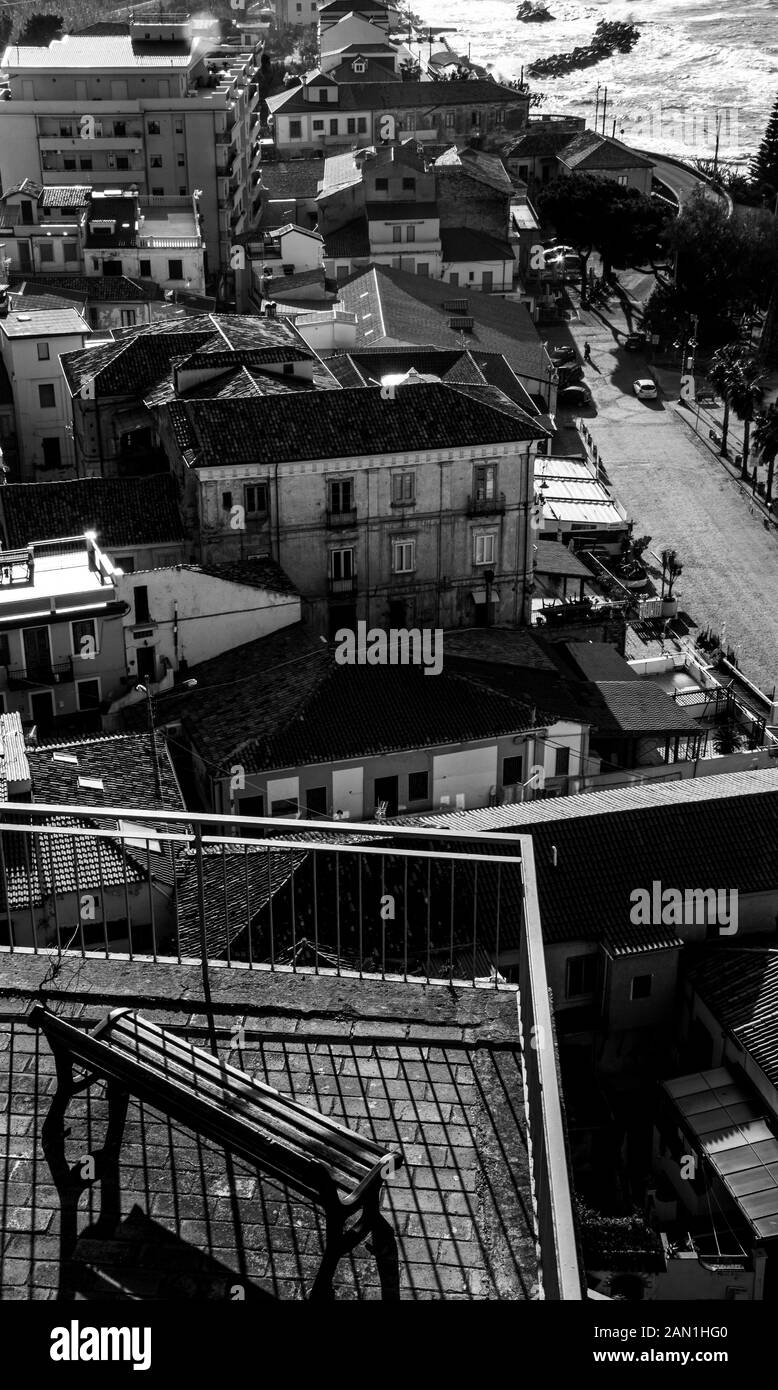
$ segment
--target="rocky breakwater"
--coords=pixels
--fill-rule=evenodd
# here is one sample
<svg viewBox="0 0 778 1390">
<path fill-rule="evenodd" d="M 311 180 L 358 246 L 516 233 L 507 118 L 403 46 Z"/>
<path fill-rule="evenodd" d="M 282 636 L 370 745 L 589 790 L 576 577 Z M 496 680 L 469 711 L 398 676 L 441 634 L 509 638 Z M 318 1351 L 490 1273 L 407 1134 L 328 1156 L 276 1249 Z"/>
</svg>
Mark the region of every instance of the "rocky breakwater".
<svg viewBox="0 0 778 1390">
<path fill-rule="evenodd" d="M 597 26 L 591 42 L 587 45 L 577 47 L 567 54 L 556 54 L 535 61 L 526 69 L 531 78 L 543 77 L 558 77 L 575 70 L 592 66 L 618 52 L 627 54 L 636 44 L 640 36 L 640 29 L 631 23 L 601 21 Z"/>
</svg>

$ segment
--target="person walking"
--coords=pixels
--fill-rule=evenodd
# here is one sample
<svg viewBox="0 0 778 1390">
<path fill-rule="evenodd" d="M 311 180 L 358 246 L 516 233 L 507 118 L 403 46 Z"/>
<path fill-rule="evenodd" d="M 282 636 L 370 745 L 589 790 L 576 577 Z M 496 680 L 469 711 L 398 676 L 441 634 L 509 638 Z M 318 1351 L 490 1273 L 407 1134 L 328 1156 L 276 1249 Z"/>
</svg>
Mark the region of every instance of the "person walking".
<svg viewBox="0 0 778 1390">
<path fill-rule="evenodd" d="M 591 359 L 591 350 L 589 341 L 586 341 L 584 347 L 584 361 L 588 363 Z"/>
</svg>

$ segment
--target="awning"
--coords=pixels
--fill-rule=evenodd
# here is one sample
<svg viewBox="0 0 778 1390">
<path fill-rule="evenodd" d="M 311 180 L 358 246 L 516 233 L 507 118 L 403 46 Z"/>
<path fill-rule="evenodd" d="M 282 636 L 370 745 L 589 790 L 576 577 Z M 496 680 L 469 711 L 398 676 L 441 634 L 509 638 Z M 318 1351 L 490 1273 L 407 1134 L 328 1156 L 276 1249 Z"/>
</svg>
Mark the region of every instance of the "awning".
<svg viewBox="0 0 778 1390">
<path fill-rule="evenodd" d="M 477 604 L 486 603 L 486 588 L 471 592 L 471 599 Z M 490 593 L 490 601 L 494 603 L 500 601 L 499 591 L 492 586 Z"/>
</svg>

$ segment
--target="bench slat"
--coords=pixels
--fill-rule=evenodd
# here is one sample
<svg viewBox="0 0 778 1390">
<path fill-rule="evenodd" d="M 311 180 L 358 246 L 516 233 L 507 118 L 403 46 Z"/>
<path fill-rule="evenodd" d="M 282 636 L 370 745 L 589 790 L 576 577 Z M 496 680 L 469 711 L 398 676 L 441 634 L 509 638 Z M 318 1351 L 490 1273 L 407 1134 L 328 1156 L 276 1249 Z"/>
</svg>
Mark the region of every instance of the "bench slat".
<svg viewBox="0 0 778 1390">
<path fill-rule="evenodd" d="M 388 1157 L 388 1151 L 373 1140 L 346 1129 L 331 1117 L 322 1115 L 226 1062 L 215 1058 L 182 1038 L 173 1038 L 146 1020 L 136 1016 L 129 1019 L 126 1015 L 119 1019 L 110 1034 L 113 1041 L 126 1040 L 135 1056 L 135 1049 L 144 1047 L 137 1034 L 149 1035 L 152 1044 L 150 1056 L 153 1061 L 162 1056 L 167 1066 L 177 1059 L 185 1070 L 184 1075 L 203 1076 L 207 1084 L 223 1088 L 228 1077 L 226 1100 L 233 1101 L 238 1096 L 260 1106 L 264 1116 L 278 1116 L 283 1124 L 292 1114 L 299 1125 L 316 1138 L 324 1138 L 337 1145 L 347 1157 L 354 1157 L 360 1165 L 371 1165 Z"/>
</svg>

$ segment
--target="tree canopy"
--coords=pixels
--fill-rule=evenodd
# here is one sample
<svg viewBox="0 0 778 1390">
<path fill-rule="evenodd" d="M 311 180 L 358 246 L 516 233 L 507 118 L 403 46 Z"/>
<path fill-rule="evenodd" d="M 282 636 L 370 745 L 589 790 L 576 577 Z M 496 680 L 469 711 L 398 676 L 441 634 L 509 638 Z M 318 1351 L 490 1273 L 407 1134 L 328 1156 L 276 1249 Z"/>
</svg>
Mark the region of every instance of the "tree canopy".
<svg viewBox="0 0 778 1390">
<path fill-rule="evenodd" d="M 552 224 L 560 239 L 575 247 L 584 263 L 584 274 L 589 255 L 596 248 L 602 255 L 605 273 L 609 274 L 613 265 L 640 265 L 654 262 L 667 219 L 667 213 L 650 199 L 636 190 L 625 187 L 606 177 L 589 174 L 570 174 L 556 179 L 538 193 L 537 201 L 543 219 Z"/>
<path fill-rule="evenodd" d="M 52 41 L 61 37 L 64 31 L 64 16 L 47 13 L 33 12 L 28 18 L 18 37 L 17 41 L 20 45 L 35 46 L 48 46 Z"/>
<path fill-rule="evenodd" d="M 776 100 L 769 118 L 764 137 L 750 166 L 749 172 L 752 179 L 767 196 L 778 194 L 778 100 Z"/>
</svg>

